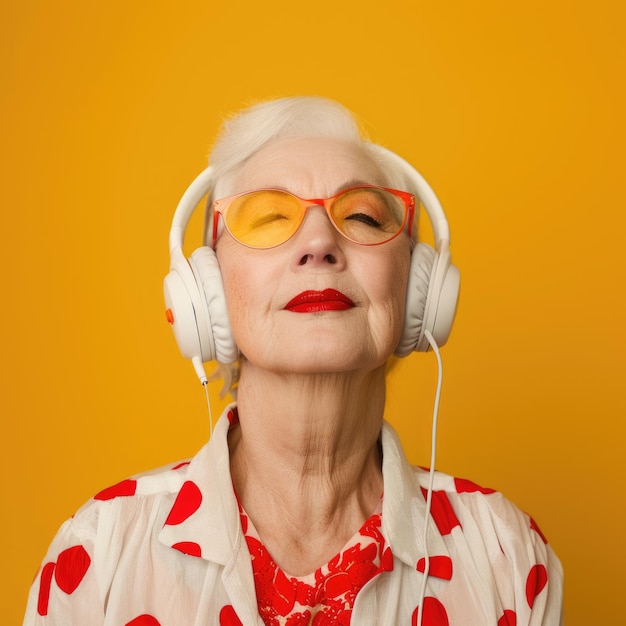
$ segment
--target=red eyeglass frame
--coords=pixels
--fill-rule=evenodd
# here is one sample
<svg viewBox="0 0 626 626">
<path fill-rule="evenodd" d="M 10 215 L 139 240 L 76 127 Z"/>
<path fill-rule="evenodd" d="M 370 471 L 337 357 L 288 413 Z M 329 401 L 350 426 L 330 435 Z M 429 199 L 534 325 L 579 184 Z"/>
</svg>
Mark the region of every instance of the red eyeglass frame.
<svg viewBox="0 0 626 626">
<path fill-rule="evenodd" d="M 247 244 L 239 240 L 230 230 L 224 217 L 231 203 L 238 198 L 245 195 L 262 191 L 275 191 L 287 194 L 297 199 L 301 203 L 304 213 L 309 207 L 322 206 L 326 211 L 330 221 L 338 232 L 348 240 L 359 245 L 370 246 L 379 245 L 389 242 L 399 235 L 406 228 L 408 236 L 412 238 L 416 200 L 415 195 L 409 192 L 376 185 L 358 185 L 353 187 L 347 188 L 328 198 L 320 198 L 308 199 L 302 198 L 284 189 L 274 188 L 262 188 L 239 193 L 219 199 L 214 200 L 212 204 L 213 218 L 212 247 L 214 249 L 217 240 L 219 223 L 218 215 L 222 216 L 226 230 L 241 244 L 254 249 L 269 249 L 286 243 L 300 228 L 304 217 L 292 235 L 284 241 L 276 245 L 260 248 Z M 381 189 L 398 197 L 404 202 L 405 208 L 404 220 L 398 232 L 388 239 L 381 242 L 367 243 L 359 242 L 350 238 L 335 224 L 330 212 L 331 204 L 341 195 L 358 189 Z M 219 208 L 219 204 L 225 204 L 224 209 Z"/>
</svg>

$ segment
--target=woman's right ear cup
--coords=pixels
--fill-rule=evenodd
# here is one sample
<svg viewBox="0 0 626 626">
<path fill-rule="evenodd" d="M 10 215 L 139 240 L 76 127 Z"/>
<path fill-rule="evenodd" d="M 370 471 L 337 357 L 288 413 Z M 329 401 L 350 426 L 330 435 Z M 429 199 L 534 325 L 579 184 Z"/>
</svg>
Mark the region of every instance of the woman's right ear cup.
<svg viewBox="0 0 626 626">
<path fill-rule="evenodd" d="M 175 248 L 170 253 L 170 270 L 164 280 L 164 294 L 166 309 L 166 317 L 172 328 L 178 346 L 184 357 L 202 362 L 209 360 L 210 355 L 215 352 L 207 329 L 201 295 L 192 269 L 180 248 Z"/>
<path fill-rule="evenodd" d="M 208 330 L 211 334 L 214 353 L 207 360 L 216 360 L 221 363 L 228 364 L 235 362 L 238 357 L 238 349 L 234 339 L 228 313 L 222 277 L 215 251 L 206 246 L 202 246 L 193 252 L 189 260 L 190 267 L 192 268 L 205 309 L 206 318 L 208 323 Z"/>
</svg>

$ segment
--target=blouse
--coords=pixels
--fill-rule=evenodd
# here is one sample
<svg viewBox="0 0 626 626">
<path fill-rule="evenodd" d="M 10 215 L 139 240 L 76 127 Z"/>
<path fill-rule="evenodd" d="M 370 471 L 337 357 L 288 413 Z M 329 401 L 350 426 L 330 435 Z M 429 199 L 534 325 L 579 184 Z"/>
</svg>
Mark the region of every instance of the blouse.
<svg viewBox="0 0 626 626">
<path fill-rule="evenodd" d="M 341 611 L 313 611 L 310 597 L 293 592 L 300 582 L 274 568 L 272 615 L 276 622 L 264 622 L 259 612 L 259 571 L 258 554 L 232 486 L 227 437 L 229 429 L 237 427 L 236 406 L 230 405 L 217 423 L 211 440 L 194 458 L 130 478 L 98 493 L 62 526 L 52 543 L 30 591 L 24 626 L 100 626 L 264 626 L 268 623 L 291 626 L 370 625 L 417 625 L 422 582 L 428 554 L 429 570 L 423 606 L 422 626 L 562 626 L 562 567 L 534 520 L 497 492 L 436 471 L 426 543 L 423 536 L 429 472 L 409 464 L 394 429 L 385 421 L 381 433 L 384 498 L 378 524 L 377 545 L 385 547 L 374 562 L 376 569 Z"/>
</svg>

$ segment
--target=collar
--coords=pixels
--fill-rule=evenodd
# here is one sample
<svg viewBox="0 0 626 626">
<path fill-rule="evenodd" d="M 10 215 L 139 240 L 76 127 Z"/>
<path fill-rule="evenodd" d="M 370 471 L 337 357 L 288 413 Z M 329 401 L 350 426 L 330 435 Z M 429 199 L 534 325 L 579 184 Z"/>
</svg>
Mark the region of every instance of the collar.
<svg viewBox="0 0 626 626">
<path fill-rule="evenodd" d="M 235 403 L 227 407 L 214 428 L 213 437 L 190 462 L 182 485 L 179 490 L 159 537 L 161 543 L 185 553 L 224 565 L 231 563 L 245 546 L 240 524 L 238 507 L 231 480 L 227 435 L 230 428 L 238 420 Z M 428 473 L 409 464 L 396 433 L 389 423 L 384 422 L 381 435 L 383 454 L 383 473 L 384 491 L 382 520 L 383 533 L 395 556 L 412 568 L 426 555 L 423 532 L 426 508 L 424 492 L 428 482 Z M 441 534 L 431 518 L 428 528 L 427 544 L 430 555 L 449 555 Z"/>
<path fill-rule="evenodd" d="M 425 558 L 426 548 L 424 540 L 424 528 L 426 516 L 426 506 L 425 493 L 428 486 L 428 471 L 410 465 L 405 455 L 397 434 L 390 424 L 384 421 L 381 435 L 383 454 L 383 473 L 384 489 L 382 523 L 383 534 L 387 539 L 394 555 L 410 567 L 415 568 L 419 560 Z M 429 556 L 449 557 L 449 553 L 439 528 L 431 517 L 428 526 L 427 543 Z"/>
<path fill-rule="evenodd" d="M 236 406 L 232 404 L 227 407 L 215 426 L 211 440 L 201 449 L 188 466 L 185 479 L 176 497 L 159 537 L 161 542 L 182 552 L 224 565 L 230 563 L 241 547 L 242 535 L 237 503 L 232 486 L 227 435 L 231 426 L 237 422 Z"/>
</svg>

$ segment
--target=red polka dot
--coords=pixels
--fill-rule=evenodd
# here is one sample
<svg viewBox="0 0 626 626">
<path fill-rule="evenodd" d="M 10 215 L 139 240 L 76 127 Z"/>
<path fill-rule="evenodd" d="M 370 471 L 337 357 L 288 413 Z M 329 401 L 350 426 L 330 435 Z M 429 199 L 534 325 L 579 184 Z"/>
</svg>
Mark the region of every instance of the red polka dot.
<svg viewBox="0 0 626 626">
<path fill-rule="evenodd" d="M 454 480 L 455 486 L 457 493 L 474 492 L 479 492 L 484 494 L 488 494 L 495 493 L 494 489 L 480 487 L 480 486 L 466 479 L 456 478 Z"/>
<path fill-rule="evenodd" d="M 189 460 L 184 462 L 182 462 L 176 465 L 171 468 L 173 470 L 177 470 L 190 464 Z"/>
<path fill-rule="evenodd" d="M 94 499 L 103 501 L 112 499 L 118 497 L 135 495 L 137 482 L 138 481 L 129 479 L 120 482 L 108 488 L 101 491 L 93 497 Z"/>
<path fill-rule="evenodd" d="M 443 535 L 449 534 L 455 526 L 461 526 L 445 491 L 432 491 L 431 515 L 435 522 L 439 531 Z M 427 491 L 422 488 L 422 492 L 426 498 Z"/>
<path fill-rule="evenodd" d="M 186 481 L 183 485 L 180 491 L 165 523 L 167 525 L 176 525 L 181 523 L 191 516 L 199 508 L 202 501 L 202 495 L 196 484 L 190 481 Z"/>
<path fill-rule="evenodd" d="M 516 613 L 511 610 L 505 610 L 502 616 L 498 621 L 497 626 L 516 626 L 517 622 L 516 617 Z"/>
<path fill-rule="evenodd" d="M 548 542 L 546 538 L 541 531 L 533 518 L 531 516 L 530 521 L 530 528 L 536 532 L 537 532 L 540 537 L 545 544 L 549 543 Z"/>
<path fill-rule="evenodd" d="M 159 621 L 154 617 L 148 614 L 144 614 L 135 618 L 126 624 L 125 626 L 161 626 Z"/>
<path fill-rule="evenodd" d="M 171 547 L 185 554 L 197 557 L 201 557 L 201 549 L 200 545 L 194 542 L 180 542 L 173 545 Z"/>
<path fill-rule="evenodd" d="M 248 529 L 248 520 L 247 516 L 243 512 L 241 506 L 239 506 L 240 512 L 240 519 L 243 533 L 246 534 Z"/>
<path fill-rule="evenodd" d="M 79 545 L 67 549 L 60 553 L 57 562 L 56 568 L 54 572 L 54 577 L 57 584 L 61 590 L 68 594 L 73 593 L 82 581 L 91 563 L 91 559 L 83 546 Z"/>
<path fill-rule="evenodd" d="M 39 593 L 38 600 L 38 613 L 42 616 L 46 616 L 48 612 L 48 608 L 51 585 L 55 567 L 55 563 L 50 562 L 44 565 L 41 572 Z"/>
<path fill-rule="evenodd" d="M 442 603 L 434 597 L 424 597 L 424 612 L 422 620 L 422 626 L 449 626 L 449 622 L 446 610 Z M 412 626 L 417 626 L 419 618 L 419 607 L 416 607 L 412 616 Z"/>
<path fill-rule="evenodd" d="M 539 595 L 546 585 L 548 580 L 547 571 L 544 565 L 538 564 L 531 568 L 526 583 L 526 596 L 529 607 L 532 608 L 536 597 Z"/>
<path fill-rule="evenodd" d="M 393 571 L 393 555 L 391 550 L 388 546 L 383 553 L 381 559 L 381 566 L 380 566 L 383 571 Z"/>
<path fill-rule="evenodd" d="M 239 423 L 239 419 L 237 407 L 233 409 L 228 411 L 227 416 L 230 426 L 233 426 L 238 424 Z"/>
<path fill-rule="evenodd" d="M 232 605 L 226 605 L 221 609 L 219 618 L 220 622 L 219 621 L 220 626 L 244 626 L 236 614 Z"/>
<path fill-rule="evenodd" d="M 443 555 L 441 556 L 431 556 L 429 559 L 429 576 L 431 576 L 447 580 L 452 579 L 452 560 L 447 556 Z M 425 558 L 420 558 L 415 569 L 423 573 L 425 570 Z"/>
</svg>

